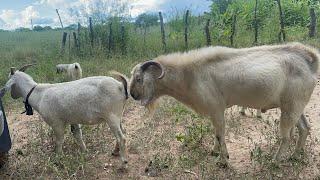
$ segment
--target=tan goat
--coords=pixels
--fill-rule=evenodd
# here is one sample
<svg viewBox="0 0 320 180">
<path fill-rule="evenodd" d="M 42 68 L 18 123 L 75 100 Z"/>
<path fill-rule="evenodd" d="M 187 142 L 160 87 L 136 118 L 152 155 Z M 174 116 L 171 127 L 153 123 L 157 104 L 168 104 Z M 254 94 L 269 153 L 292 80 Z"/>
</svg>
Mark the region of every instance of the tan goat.
<svg viewBox="0 0 320 180">
<path fill-rule="evenodd" d="M 309 132 L 309 127 L 303 112 L 305 107 L 309 101 L 311 95 L 316 84 L 316 76 L 318 68 L 319 54 L 314 48 L 298 43 L 289 43 L 291 44 L 268 46 L 260 46 L 249 48 L 238 49 L 223 47 L 208 47 L 184 53 L 176 53 L 158 57 L 152 60 L 136 65 L 132 71 L 132 75 L 130 85 L 130 94 L 136 100 L 140 100 L 142 105 L 149 105 L 161 96 L 166 95 L 172 96 L 197 112 L 210 118 L 215 128 L 215 135 L 214 152 L 220 153 L 220 162 L 223 166 L 227 164 L 228 153 L 225 141 L 225 127 L 224 112 L 226 108 L 236 105 L 258 109 L 264 111 L 273 108 L 281 108 L 281 113 L 280 128 L 281 144 L 274 158 L 277 161 L 281 159 L 288 148 L 290 137 L 290 131 L 297 125 L 299 132 L 299 138 L 297 142 L 294 155 L 299 155 L 303 149 Z"/>
</svg>

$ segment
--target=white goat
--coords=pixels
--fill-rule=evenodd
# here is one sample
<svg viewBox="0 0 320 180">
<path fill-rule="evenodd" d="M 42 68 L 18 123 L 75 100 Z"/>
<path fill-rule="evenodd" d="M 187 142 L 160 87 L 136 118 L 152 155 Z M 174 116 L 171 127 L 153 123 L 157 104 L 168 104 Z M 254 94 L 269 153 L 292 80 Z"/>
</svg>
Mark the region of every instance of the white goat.
<svg viewBox="0 0 320 180">
<path fill-rule="evenodd" d="M 220 153 L 220 163 L 225 166 L 227 163 L 228 152 L 225 142 L 225 127 L 224 112 L 226 108 L 236 105 L 265 110 L 278 107 L 281 108 L 280 133 L 281 137 L 281 144 L 274 158 L 276 162 L 281 159 L 288 148 L 290 137 L 290 131 L 297 125 L 299 132 L 299 138 L 296 145 L 294 156 L 299 155 L 304 147 L 309 130 L 309 126 L 303 113 L 304 109 L 308 102 L 316 84 L 317 79 L 316 76 L 320 57 L 318 51 L 312 48 L 299 43 L 291 43 L 286 45 L 264 46 L 240 49 L 236 49 L 224 47 L 209 47 L 191 51 L 186 53 L 177 53 L 158 57 L 153 60 L 140 64 L 136 65 L 132 71 L 132 75 L 130 83 L 130 94 L 136 100 L 140 100 L 143 105 L 148 105 L 161 96 L 168 95 L 173 97 L 192 108 L 197 112 L 210 118 L 215 128 L 215 134 L 214 153 Z"/>
<path fill-rule="evenodd" d="M 56 65 L 57 74 L 58 73 L 66 73 L 67 77 L 67 81 L 71 81 L 76 80 L 82 78 L 82 69 L 79 63 L 75 62 L 77 63 L 69 64 L 60 64 Z"/>
<path fill-rule="evenodd" d="M 69 82 L 53 84 L 38 84 L 27 74 L 23 72 L 27 66 L 26 66 L 17 71 L 13 67 L 11 70 L 11 74 L 7 83 L 6 84 L 6 89 L 11 89 L 11 97 L 15 99 L 22 97 L 27 102 L 37 111 L 48 125 L 51 126 L 56 137 L 55 141 L 56 145 L 55 149 L 57 153 L 61 153 L 64 140 L 64 132 L 65 126 L 69 124 L 72 125 L 72 132 L 77 142 L 80 146 L 81 150 L 85 151 L 86 147 L 82 139 L 82 133 L 80 127 L 76 124 L 97 124 L 106 122 L 115 136 L 117 141 L 115 152 L 116 153 L 120 150 L 120 156 L 123 163 L 127 163 L 125 148 L 125 144 L 126 140 L 121 127 L 121 120 L 126 100 L 128 98 L 127 89 L 127 80 L 123 77 L 118 77 L 123 81 L 120 82 L 111 77 L 101 76 L 91 77 Z"/>
<path fill-rule="evenodd" d="M 262 113 L 260 109 L 255 110 L 258 112 L 256 114 L 257 118 L 262 118 L 261 112 Z M 243 115 L 245 115 L 245 109 L 247 109 L 249 108 L 241 107 L 240 113 Z"/>
</svg>

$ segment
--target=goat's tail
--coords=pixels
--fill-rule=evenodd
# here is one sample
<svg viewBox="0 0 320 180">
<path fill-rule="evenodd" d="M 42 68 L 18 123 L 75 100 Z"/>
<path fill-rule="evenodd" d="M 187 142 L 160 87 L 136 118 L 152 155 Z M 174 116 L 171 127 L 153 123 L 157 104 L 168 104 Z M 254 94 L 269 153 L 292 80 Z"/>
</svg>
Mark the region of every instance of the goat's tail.
<svg viewBox="0 0 320 180">
<path fill-rule="evenodd" d="M 312 59 L 312 60 L 309 65 L 310 65 L 310 68 L 313 73 L 317 74 L 319 67 L 320 54 L 319 50 L 314 48 L 310 48 L 310 53 L 309 53 Z"/>
<path fill-rule="evenodd" d="M 73 62 L 74 68 L 74 72 L 72 72 L 74 77 L 72 78 L 75 78 L 71 80 L 75 80 L 83 78 L 82 77 L 82 69 L 79 63 L 75 62 L 74 64 Z"/>
<path fill-rule="evenodd" d="M 122 83 L 124 87 L 126 100 L 127 99 L 129 98 L 128 91 L 128 79 L 125 75 L 120 73 L 116 71 L 110 71 L 109 73 L 111 76 L 115 78 L 121 82 L 122 82 Z"/>
</svg>

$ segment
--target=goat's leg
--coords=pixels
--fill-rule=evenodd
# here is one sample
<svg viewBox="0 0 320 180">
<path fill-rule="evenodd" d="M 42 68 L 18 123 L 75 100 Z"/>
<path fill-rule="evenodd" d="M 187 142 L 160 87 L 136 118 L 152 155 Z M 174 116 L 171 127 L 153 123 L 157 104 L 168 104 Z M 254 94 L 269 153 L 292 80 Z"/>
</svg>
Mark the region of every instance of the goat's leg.
<svg viewBox="0 0 320 180">
<path fill-rule="evenodd" d="M 71 127 L 71 131 L 78 145 L 80 146 L 81 150 L 81 151 L 85 152 L 87 150 L 86 147 L 86 146 L 83 140 L 82 135 L 81 125 L 79 124 L 72 124 Z"/>
<path fill-rule="evenodd" d="M 53 127 L 53 129 L 55 136 L 56 140 L 55 138 L 55 151 L 57 154 L 61 154 L 63 153 L 62 148 L 64 141 L 64 132 L 65 126 L 63 125 L 57 125 Z"/>
<path fill-rule="evenodd" d="M 289 142 L 291 138 L 290 137 L 292 136 L 290 136 L 292 128 L 294 128 L 296 124 L 299 119 L 299 115 L 293 111 L 286 111 L 282 109 L 281 109 L 282 111 L 280 121 L 280 131 L 281 141 L 280 146 L 274 158 L 275 161 L 279 161 L 281 160 L 283 155 L 287 152 L 290 142 Z"/>
<path fill-rule="evenodd" d="M 218 139 L 216 135 L 217 134 L 215 128 L 217 127 L 214 127 L 214 133 L 215 131 L 214 136 L 214 145 L 212 153 L 213 156 L 218 156 L 220 153 L 220 144 Z"/>
<path fill-rule="evenodd" d="M 298 123 L 297 124 L 299 134 L 299 138 L 296 144 L 295 153 L 294 151 L 293 157 L 297 157 L 303 152 L 307 137 L 309 133 L 310 128 L 306 118 L 304 114 L 302 114 L 300 118 Z"/>
<path fill-rule="evenodd" d="M 262 118 L 261 111 L 261 109 L 257 109 L 257 118 Z"/>
<path fill-rule="evenodd" d="M 119 156 L 120 154 L 120 147 L 118 142 L 117 140 L 116 145 L 114 151 L 112 153 L 113 156 Z M 126 134 L 126 132 L 122 125 L 122 123 L 120 123 L 120 127 L 123 134 Z"/>
<path fill-rule="evenodd" d="M 228 165 L 227 163 L 227 159 L 229 159 L 229 155 L 227 149 L 225 141 L 225 124 L 224 115 L 224 111 L 220 111 L 222 112 L 217 112 L 211 119 L 214 127 L 215 129 L 215 143 L 216 143 L 214 148 L 217 147 L 219 147 L 220 151 L 220 161 L 219 163 L 224 167 Z"/>
<path fill-rule="evenodd" d="M 245 115 L 245 110 L 246 108 L 245 107 L 241 107 L 240 113 L 241 115 Z"/>
<path fill-rule="evenodd" d="M 114 135 L 115 135 L 117 142 L 116 146 L 115 151 L 117 150 L 117 145 L 119 148 L 120 156 L 121 160 L 126 167 L 127 162 L 128 163 L 126 155 L 126 147 L 125 142 L 126 144 L 126 139 L 121 129 L 121 118 L 120 118 L 115 115 L 110 115 L 108 123 L 109 126 Z"/>
</svg>

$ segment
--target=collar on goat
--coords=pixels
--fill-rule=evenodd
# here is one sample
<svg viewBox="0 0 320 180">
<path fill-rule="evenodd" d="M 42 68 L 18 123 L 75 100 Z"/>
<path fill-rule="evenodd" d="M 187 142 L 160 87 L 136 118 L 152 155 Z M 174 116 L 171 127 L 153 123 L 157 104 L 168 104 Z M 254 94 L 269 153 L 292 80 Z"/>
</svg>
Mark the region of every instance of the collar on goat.
<svg viewBox="0 0 320 180">
<path fill-rule="evenodd" d="M 27 95 L 26 99 L 23 103 L 25 104 L 25 111 L 20 114 L 22 114 L 26 113 L 26 115 L 33 115 L 33 110 L 31 106 L 28 101 L 29 98 L 32 93 L 36 87 L 35 85 L 29 92 Z"/>
</svg>

